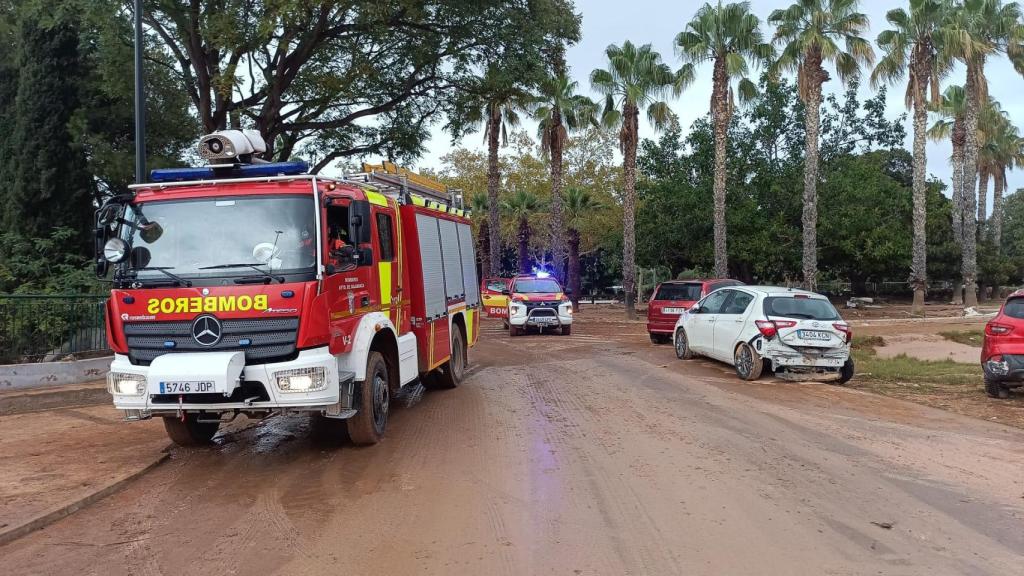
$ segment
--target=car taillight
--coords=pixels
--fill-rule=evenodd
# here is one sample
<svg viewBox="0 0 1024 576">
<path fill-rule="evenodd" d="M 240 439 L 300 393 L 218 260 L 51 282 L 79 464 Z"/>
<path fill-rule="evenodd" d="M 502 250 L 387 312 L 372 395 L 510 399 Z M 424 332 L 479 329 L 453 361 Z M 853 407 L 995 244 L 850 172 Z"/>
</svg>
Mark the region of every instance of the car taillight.
<svg viewBox="0 0 1024 576">
<path fill-rule="evenodd" d="M 986 325 L 985 333 L 994 336 L 1007 334 L 1012 331 L 1012 327 L 1000 324 L 994 323 L 990 323 Z"/>
<path fill-rule="evenodd" d="M 839 323 L 834 323 L 833 326 L 837 331 L 842 332 L 845 336 L 845 342 L 849 344 L 852 340 L 852 329 L 847 324 Z"/>
<path fill-rule="evenodd" d="M 796 321 L 770 320 L 756 320 L 755 324 L 761 333 L 766 339 L 770 340 L 776 336 L 780 328 L 790 328 L 796 326 Z"/>
</svg>

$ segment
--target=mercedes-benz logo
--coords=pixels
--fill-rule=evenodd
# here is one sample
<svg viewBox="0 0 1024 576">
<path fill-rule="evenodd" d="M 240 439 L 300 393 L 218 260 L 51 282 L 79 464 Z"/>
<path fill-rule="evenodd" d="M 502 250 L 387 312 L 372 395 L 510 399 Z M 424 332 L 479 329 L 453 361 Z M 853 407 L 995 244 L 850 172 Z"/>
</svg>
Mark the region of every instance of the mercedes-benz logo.
<svg viewBox="0 0 1024 576">
<path fill-rule="evenodd" d="M 206 347 L 213 346 L 220 342 L 222 335 L 222 327 L 220 321 L 215 317 L 208 315 L 196 317 L 192 325 L 191 331 L 193 339 L 200 345 Z"/>
</svg>

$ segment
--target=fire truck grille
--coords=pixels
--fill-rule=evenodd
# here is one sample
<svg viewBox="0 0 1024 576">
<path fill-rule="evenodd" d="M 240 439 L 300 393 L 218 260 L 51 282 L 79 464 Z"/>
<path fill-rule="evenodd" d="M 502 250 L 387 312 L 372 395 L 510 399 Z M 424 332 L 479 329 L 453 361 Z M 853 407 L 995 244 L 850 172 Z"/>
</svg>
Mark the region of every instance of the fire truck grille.
<svg viewBox="0 0 1024 576">
<path fill-rule="evenodd" d="M 296 343 L 299 318 L 277 318 L 273 319 L 222 319 L 222 336 L 220 341 L 212 346 L 203 346 L 194 340 L 191 333 L 192 321 L 126 323 L 124 327 L 131 363 L 138 365 L 148 365 L 158 356 L 169 353 L 212 351 L 245 351 L 246 365 L 288 360 L 294 358 L 296 351 Z"/>
</svg>

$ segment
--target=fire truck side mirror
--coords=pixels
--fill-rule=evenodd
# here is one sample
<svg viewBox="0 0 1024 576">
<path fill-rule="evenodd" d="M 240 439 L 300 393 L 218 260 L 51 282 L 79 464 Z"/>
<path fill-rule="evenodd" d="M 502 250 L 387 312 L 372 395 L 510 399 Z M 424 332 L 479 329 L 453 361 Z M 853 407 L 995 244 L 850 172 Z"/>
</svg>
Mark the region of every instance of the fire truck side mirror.
<svg viewBox="0 0 1024 576">
<path fill-rule="evenodd" d="M 370 202 L 363 200 L 351 201 L 349 208 L 350 212 L 351 232 L 350 237 L 354 239 L 354 243 L 358 245 L 367 244 L 372 242 L 370 225 L 371 219 L 371 215 Z"/>
</svg>

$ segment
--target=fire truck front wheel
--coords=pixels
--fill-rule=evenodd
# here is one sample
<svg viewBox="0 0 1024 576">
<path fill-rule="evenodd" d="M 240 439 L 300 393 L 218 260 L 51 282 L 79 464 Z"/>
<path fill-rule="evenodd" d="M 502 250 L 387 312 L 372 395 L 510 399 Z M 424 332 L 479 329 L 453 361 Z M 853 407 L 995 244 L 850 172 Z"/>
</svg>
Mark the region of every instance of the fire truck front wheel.
<svg viewBox="0 0 1024 576">
<path fill-rule="evenodd" d="M 355 415 L 347 420 L 347 429 L 353 443 L 357 445 L 372 445 L 378 443 L 382 438 L 387 424 L 390 400 L 390 391 L 389 374 L 385 360 L 379 352 L 374 351 L 369 354 L 367 362 L 366 376 L 363 381 L 357 383 L 359 395 L 358 411 Z"/>
<path fill-rule="evenodd" d="M 214 417 L 206 415 L 203 422 L 199 422 L 199 414 L 193 413 L 186 413 L 183 418 L 172 416 L 163 418 L 165 430 L 169 438 L 176 444 L 180 446 L 197 446 L 210 444 L 219 427 L 219 422 L 210 422 Z"/>
</svg>

